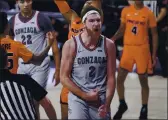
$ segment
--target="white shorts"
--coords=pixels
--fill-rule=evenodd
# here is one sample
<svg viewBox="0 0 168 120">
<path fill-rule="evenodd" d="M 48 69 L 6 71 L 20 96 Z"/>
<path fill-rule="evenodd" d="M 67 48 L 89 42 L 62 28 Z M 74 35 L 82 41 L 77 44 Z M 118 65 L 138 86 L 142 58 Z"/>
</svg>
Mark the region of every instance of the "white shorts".
<svg viewBox="0 0 168 120">
<path fill-rule="evenodd" d="M 88 105 L 88 103 L 76 96 L 70 92 L 69 91 L 68 102 L 68 119 L 78 119 L 93 120 L 99 119 L 110 120 L 111 117 L 110 112 L 109 112 L 105 118 L 101 118 L 98 114 L 98 109 L 99 108 Z M 104 103 L 104 100 L 103 101 Z"/>
<path fill-rule="evenodd" d="M 48 78 L 50 67 L 50 58 L 49 56 L 45 58 L 41 64 L 41 65 L 28 64 L 24 64 L 20 62 L 19 61 L 19 66 L 17 72 L 19 74 L 26 74 L 30 76 L 38 83 L 44 88 L 46 88 Z"/>
</svg>

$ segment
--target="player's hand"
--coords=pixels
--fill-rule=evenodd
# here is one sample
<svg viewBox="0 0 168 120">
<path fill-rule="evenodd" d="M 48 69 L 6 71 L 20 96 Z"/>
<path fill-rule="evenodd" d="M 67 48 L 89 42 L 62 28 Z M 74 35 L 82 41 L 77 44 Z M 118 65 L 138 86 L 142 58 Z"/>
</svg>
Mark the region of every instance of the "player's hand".
<svg viewBox="0 0 168 120">
<path fill-rule="evenodd" d="M 48 40 L 47 41 L 49 46 L 53 46 L 52 45 L 54 41 L 55 39 L 56 41 L 57 34 L 54 30 L 53 32 L 48 32 L 46 35 L 46 36 Z"/>
<path fill-rule="evenodd" d="M 104 104 L 100 106 L 98 110 L 98 113 L 100 117 L 105 118 L 106 117 L 108 112 L 109 112 L 109 108 L 106 108 L 108 107 Z"/>
<path fill-rule="evenodd" d="M 155 67 L 156 63 L 156 56 L 153 55 L 152 58 L 152 66 Z"/>
<path fill-rule="evenodd" d="M 84 97 L 85 100 L 88 101 L 97 101 L 98 100 L 98 96 L 99 90 L 97 89 L 93 89 L 95 90 L 91 90 L 91 91 L 86 93 L 86 95 Z"/>
<path fill-rule="evenodd" d="M 55 86 L 57 86 L 60 82 L 60 71 L 58 70 L 56 70 L 53 76 L 53 81 L 51 82 L 54 82 L 55 81 L 54 87 Z"/>
</svg>

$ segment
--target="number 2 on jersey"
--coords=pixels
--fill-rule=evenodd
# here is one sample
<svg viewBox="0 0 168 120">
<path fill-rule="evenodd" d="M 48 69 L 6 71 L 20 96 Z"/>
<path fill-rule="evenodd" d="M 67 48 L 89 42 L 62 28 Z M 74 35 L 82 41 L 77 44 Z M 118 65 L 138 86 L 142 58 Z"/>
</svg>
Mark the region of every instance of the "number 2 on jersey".
<svg viewBox="0 0 168 120">
<path fill-rule="evenodd" d="M 90 70 L 89 73 L 89 77 L 90 77 L 94 78 L 96 74 L 96 70 L 95 72 L 96 68 L 94 66 L 90 66 L 89 69 Z"/>
<path fill-rule="evenodd" d="M 135 25 L 132 29 L 132 32 L 135 36 L 137 33 L 137 27 Z"/>
<path fill-rule="evenodd" d="M 28 36 L 23 35 L 21 36 L 22 40 L 22 44 L 26 45 L 27 44 L 32 44 L 32 42 L 31 37 L 32 39 L 31 35 L 26 35 Z"/>
</svg>

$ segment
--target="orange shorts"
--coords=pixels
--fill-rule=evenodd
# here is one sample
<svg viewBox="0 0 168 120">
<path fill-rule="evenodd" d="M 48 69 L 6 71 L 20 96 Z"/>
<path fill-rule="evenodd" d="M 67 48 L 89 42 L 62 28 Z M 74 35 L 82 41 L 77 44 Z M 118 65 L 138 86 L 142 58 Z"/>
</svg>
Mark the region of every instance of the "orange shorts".
<svg viewBox="0 0 168 120">
<path fill-rule="evenodd" d="M 151 73 L 149 74 L 153 73 L 153 71 L 151 57 L 149 46 L 149 44 L 143 44 L 145 45 L 136 46 L 124 45 L 123 51 L 120 63 L 120 67 L 125 69 L 131 72 L 133 68 L 133 65 L 136 64 L 137 72 L 138 74 Z"/>
<path fill-rule="evenodd" d="M 61 92 L 60 99 L 60 103 L 64 104 L 68 104 L 68 96 L 69 90 L 65 87 L 63 87 Z"/>
</svg>

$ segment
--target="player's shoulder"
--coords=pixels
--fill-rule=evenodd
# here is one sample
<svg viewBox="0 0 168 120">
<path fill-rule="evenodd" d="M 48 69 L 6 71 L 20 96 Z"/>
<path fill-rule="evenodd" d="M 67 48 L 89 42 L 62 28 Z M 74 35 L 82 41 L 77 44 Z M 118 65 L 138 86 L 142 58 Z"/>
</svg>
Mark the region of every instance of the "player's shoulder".
<svg viewBox="0 0 168 120">
<path fill-rule="evenodd" d="M 72 36 L 70 39 L 66 41 L 64 45 L 71 47 L 74 47 L 75 46 L 75 42 L 76 42 Z"/>
<path fill-rule="evenodd" d="M 64 44 L 64 48 L 67 52 L 67 50 L 70 52 L 75 52 L 76 46 L 77 48 L 77 43 L 75 39 L 76 38 L 71 37 L 71 39 L 67 40 Z"/>
<path fill-rule="evenodd" d="M 149 7 L 144 6 L 144 10 L 146 14 L 154 14 L 151 9 L 147 8 Z"/>
<path fill-rule="evenodd" d="M 37 18 L 38 22 L 40 25 L 43 24 L 47 23 L 51 23 L 49 16 L 39 11 L 37 11 L 38 13 Z"/>
<path fill-rule="evenodd" d="M 38 17 L 45 17 L 44 13 L 43 13 L 39 11 L 35 11 L 38 15 Z"/>
<path fill-rule="evenodd" d="M 8 36 L 8 37 L 1 39 L 1 42 L 4 43 L 13 43 L 15 41 L 12 39 Z"/>
<path fill-rule="evenodd" d="M 133 6 L 131 5 L 127 6 L 126 6 L 121 10 L 123 11 L 127 12 L 125 11 L 130 11 L 131 10 Z"/>
<path fill-rule="evenodd" d="M 105 38 L 106 47 L 108 48 L 112 48 L 116 46 L 115 45 L 114 41 L 113 41 L 110 39 L 106 37 Z"/>
<path fill-rule="evenodd" d="M 17 14 L 12 16 L 9 20 L 9 24 L 12 25 L 13 22 L 14 24 L 15 17 L 18 13 L 19 14 L 18 12 Z"/>
<path fill-rule="evenodd" d="M 115 41 L 113 41 L 109 38 L 105 37 L 106 43 L 112 45 L 116 44 L 113 42 Z"/>
</svg>

